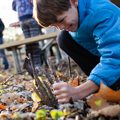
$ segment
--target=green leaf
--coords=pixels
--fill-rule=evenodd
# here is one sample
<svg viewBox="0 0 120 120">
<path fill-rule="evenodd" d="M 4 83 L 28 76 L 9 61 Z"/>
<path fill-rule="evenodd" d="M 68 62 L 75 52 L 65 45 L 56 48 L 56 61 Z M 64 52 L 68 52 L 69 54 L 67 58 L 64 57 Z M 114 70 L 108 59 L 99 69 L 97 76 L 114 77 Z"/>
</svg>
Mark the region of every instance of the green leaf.
<svg viewBox="0 0 120 120">
<path fill-rule="evenodd" d="M 59 110 L 52 110 L 51 109 L 50 114 L 53 120 L 57 120 L 61 117 L 63 116 L 63 112 Z"/>
<path fill-rule="evenodd" d="M 40 109 L 42 110 L 38 110 L 36 113 L 36 117 L 35 120 L 46 120 L 46 118 L 47 110 L 43 109 Z"/>
</svg>

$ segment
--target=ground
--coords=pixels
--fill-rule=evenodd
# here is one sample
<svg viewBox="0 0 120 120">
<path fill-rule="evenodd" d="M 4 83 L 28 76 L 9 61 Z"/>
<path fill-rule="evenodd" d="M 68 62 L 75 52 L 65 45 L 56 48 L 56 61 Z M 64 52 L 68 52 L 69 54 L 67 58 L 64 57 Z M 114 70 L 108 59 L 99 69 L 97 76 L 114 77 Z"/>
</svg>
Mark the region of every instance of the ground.
<svg viewBox="0 0 120 120">
<path fill-rule="evenodd" d="M 11 68 L 9 70 L 5 71 L 4 71 L 1 66 L 0 71 L 0 120 L 120 120 L 120 105 L 119 101 L 115 102 L 109 102 L 105 99 L 100 96 L 95 96 L 93 95 L 88 97 L 87 99 L 81 100 L 74 102 L 71 99 L 70 102 L 66 104 L 59 105 L 55 97 L 52 93 L 51 85 L 53 81 L 62 80 L 68 82 L 70 85 L 75 86 L 81 84 L 86 81 L 86 77 L 87 77 L 73 61 L 71 61 L 71 72 L 68 64 L 68 60 L 62 60 L 59 65 L 55 65 L 53 61 L 53 63 L 51 62 L 49 67 L 45 67 L 41 68 L 40 69 L 41 72 L 34 77 L 36 78 L 33 78 L 25 71 L 19 74 L 16 74 L 14 69 L 13 60 L 11 56 L 8 57 Z M 108 87 L 107 89 L 113 95 L 117 94 L 118 97 L 120 95 L 120 91 L 114 92 L 116 91 L 110 91 Z M 105 87 L 104 85 L 101 86 Z"/>
</svg>

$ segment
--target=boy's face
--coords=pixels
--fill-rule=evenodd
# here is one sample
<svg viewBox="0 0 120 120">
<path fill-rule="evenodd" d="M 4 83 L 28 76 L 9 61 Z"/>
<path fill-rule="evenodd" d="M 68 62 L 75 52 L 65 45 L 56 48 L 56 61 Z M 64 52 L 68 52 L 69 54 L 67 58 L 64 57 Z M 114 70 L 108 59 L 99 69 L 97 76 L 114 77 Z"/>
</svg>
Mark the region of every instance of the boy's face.
<svg viewBox="0 0 120 120">
<path fill-rule="evenodd" d="M 78 26 L 78 12 L 77 7 L 73 4 L 71 4 L 71 8 L 69 8 L 67 12 L 66 10 L 62 15 L 58 15 L 57 18 L 57 20 L 58 22 L 54 24 L 51 25 L 54 26 L 60 29 L 60 30 L 64 30 L 62 29 L 73 32 L 77 30 Z"/>
</svg>

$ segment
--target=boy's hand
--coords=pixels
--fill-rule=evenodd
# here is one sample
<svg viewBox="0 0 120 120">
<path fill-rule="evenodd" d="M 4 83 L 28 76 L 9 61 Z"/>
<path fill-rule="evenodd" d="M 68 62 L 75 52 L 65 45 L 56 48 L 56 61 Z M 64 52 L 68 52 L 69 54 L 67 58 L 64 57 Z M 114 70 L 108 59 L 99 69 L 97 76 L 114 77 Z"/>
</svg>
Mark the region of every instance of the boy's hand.
<svg viewBox="0 0 120 120">
<path fill-rule="evenodd" d="M 78 99 L 77 96 L 78 98 L 77 93 L 77 89 L 76 88 L 69 85 L 68 83 L 64 82 L 57 82 L 59 83 L 55 83 L 53 84 L 54 94 L 56 95 L 56 99 L 57 98 L 59 103 L 64 103 L 69 102 L 69 101 L 72 97 L 73 102 L 74 101 Z"/>
<path fill-rule="evenodd" d="M 93 81 L 89 80 L 79 86 L 75 87 L 70 86 L 68 83 L 62 82 L 55 83 L 53 84 L 54 94 L 56 95 L 56 99 L 57 98 L 59 103 L 63 103 L 70 102 L 68 101 L 72 98 L 73 101 L 80 100 L 78 99 L 82 99 L 84 98 L 92 93 L 93 93 L 99 89 L 99 85 L 98 87 Z"/>
</svg>

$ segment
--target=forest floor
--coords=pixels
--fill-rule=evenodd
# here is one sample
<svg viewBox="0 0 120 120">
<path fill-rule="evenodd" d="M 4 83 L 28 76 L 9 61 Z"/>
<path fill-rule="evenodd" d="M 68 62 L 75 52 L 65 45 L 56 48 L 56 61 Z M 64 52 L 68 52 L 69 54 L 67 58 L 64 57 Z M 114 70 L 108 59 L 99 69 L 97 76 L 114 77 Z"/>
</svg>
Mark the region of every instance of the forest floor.
<svg viewBox="0 0 120 120">
<path fill-rule="evenodd" d="M 52 94 L 53 90 L 51 88 L 52 83 L 58 80 L 64 81 L 69 83 L 71 86 L 75 87 L 85 82 L 87 77 L 73 61 L 71 61 L 71 65 L 68 64 L 68 60 L 62 60 L 59 65 L 55 65 L 54 61 L 50 61 L 50 63 L 49 67 L 45 67 L 39 68 L 41 72 L 39 74 L 35 74 L 34 78 L 31 77 L 25 70 L 21 73 L 19 74 L 15 74 L 15 70 L 13 62 L 12 57 L 9 57 L 10 69 L 6 71 L 2 69 L 2 65 L 0 68 L 0 120 L 120 120 L 120 91 L 114 91 L 109 88 L 103 84 L 101 84 L 100 90 L 95 94 L 91 95 L 85 99 L 74 102 L 71 100 L 69 103 L 65 104 L 58 104 L 56 99 L 54 95 Z M 109 91 L 109 95 L 107 95 L 108 93 Z"/>
</svg>

